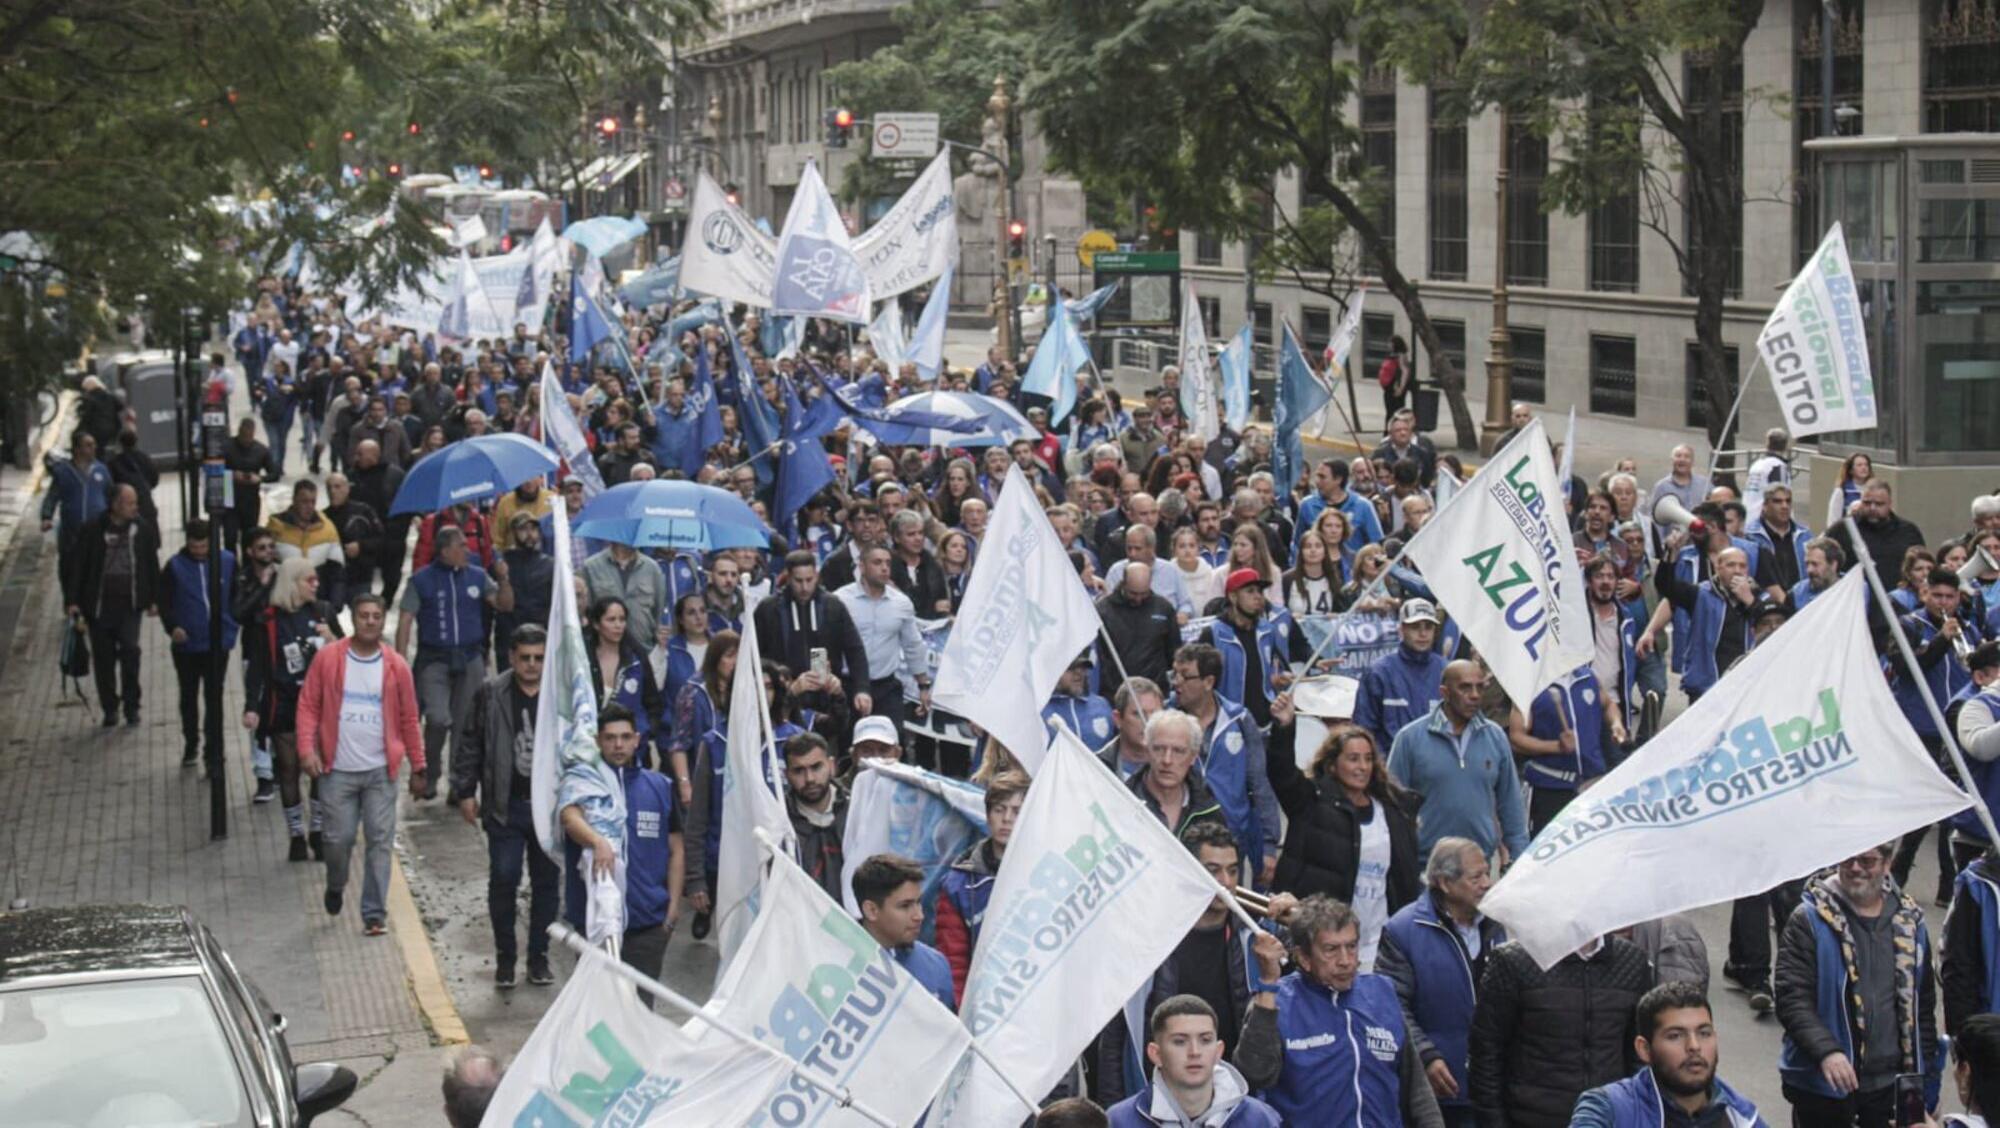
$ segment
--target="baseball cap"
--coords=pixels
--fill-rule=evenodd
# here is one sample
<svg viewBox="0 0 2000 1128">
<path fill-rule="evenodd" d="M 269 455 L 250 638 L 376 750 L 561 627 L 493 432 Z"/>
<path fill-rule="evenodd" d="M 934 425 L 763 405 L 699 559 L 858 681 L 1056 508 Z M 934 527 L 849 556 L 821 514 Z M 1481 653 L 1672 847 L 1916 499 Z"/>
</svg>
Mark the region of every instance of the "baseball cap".
<svg viewBox="0 0 2000 1128">
<path fill-rule="evenodd" d="M 1405 624 L 1422 621 L 1438 625 L 1441 621 L 1441 616 L 1432 601 L 1420 598 L 1413 598 L 1405 601 L 1401 606 L 1399 622 Z"/>
<path fill-rule="evenodd" d="M 1786 603 L 1766 597 L 1757 600 L 1752 606 L 1749 618 L 1752 623 L 1759 621 L 1768 615 L 1778 615 L 1781 620 L 1788 619 L 1791 614 L 1791 609 Z"/>
<path fill-rule="evenodd" d="M 860 718 L 854 726 L 850 743 L 850 747 L 868 742 L 882 743 L 892 745 L 899 745 L 900 741 L 894 723 L 886 717 L 875 715 Z"/>
<path fill-rule="evenodd" d="M 1254 585 L 1269 587 L 1269 579 L 1252 568 L 1238 568 L 1230 573 L 1225 583 L 1225 594 L 1231 594 L 1244 587 Z"/>
<path fill-rule="evenodd" d="M 517 512 L 510 521 L 510 528 L 518 529 L 525 525 L 538 525 L 538 519 L 534 514 L 526 512 Z"/>
</svg>

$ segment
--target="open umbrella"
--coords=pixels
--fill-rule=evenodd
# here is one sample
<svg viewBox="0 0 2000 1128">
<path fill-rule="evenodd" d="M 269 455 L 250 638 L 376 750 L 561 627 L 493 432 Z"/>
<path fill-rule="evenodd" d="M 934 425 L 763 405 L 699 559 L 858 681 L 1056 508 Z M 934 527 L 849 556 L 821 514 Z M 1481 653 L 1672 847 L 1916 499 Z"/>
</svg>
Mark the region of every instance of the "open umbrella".
<svg viewBox="0 0 2000 1128">
<path fill-rule="evenodd" d="M 897 423 L 898 417 L 912 412 L 957 419 L 976 426 L 970 432 L 925 426 L 908 428 L 909 439 L 884 440 L 919 445 L 945 447 L 975 447 L 1005 445 L 1019 438 L 1038 439 L 1040 433 L 1018 412 L 1006 402 L 985 395 L 944 391 L 933 391 L 904 398 L 889 404 L 883 414 L 889 423 Z"/>
<path fill-rule="evenodd" d="M 556 457 L 542 445 L 521 435 L 503 432 L 464 439 L 448 445 L 422 458 L 410 469 L 392 504 L 391 515 L 434 512 L 458 504 L 497 496 L 536 476 L 552 474 L 559 466 Z"/>
<path fill-rule="evenodd" d="M 574 531 L 578 536 L 641 548 L 665 547 L 693 551 L 738 547 L 769 549 L 772 532 L 740 496 L 716 487 L 677 479 L 622 483 L 593 498 L 577 516 Z"/>
</svg>

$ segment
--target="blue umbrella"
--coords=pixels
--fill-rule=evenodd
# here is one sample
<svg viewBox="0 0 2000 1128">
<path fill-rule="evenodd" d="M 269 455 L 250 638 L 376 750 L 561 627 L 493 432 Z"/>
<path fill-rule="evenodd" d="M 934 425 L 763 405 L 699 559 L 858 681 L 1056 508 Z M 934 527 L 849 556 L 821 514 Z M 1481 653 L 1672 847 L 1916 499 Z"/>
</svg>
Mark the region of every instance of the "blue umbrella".
<svg viewBox="0 0 2000 1128">
<path fill-rule="evenodd" d="M 884 413 L 887 423 L 897 423 L 900 415 L 914 412 L 960 420 L 962 425 L 973 424 L 973 430 L 965 431 L 933 427 L 912 427 L 908 443 L 941 447 L 975 447 L 1005 445 L 1019 438 L 1039 439 L 1039 432 L 1009 404 L 992 397 L 971 393 L 934 391 L 903 398 L 888 405 Z"/>
<path fill-rule="evenodd" d="M 585 249 L 589 254 L 601 258 L 646 233 L 647 224 L 639 219 L 606 215 L 579 221 L 568 226 L 562 233 L 562 237 Z"/>
<path fill-rule="evenodd" d="M 551 474 L 558 468 L 557 458 L 542 445 L 519 434 L 503 433 L 479 436 L 452 443 L 422 458 L 410 470 L 392 503 L 391 514 L 435 512 L 456 504 L 496 497 L 537 476 Z"/>
<path fill-rule="evenodd" d="M 740 496 L 719 488 L 683 480 L 652 480 L 620 484 L 593 498 L 576 517 L 575 531 L 578 536 L 641 548 L 665 547 L 693 551 L 738 547 L 769 549 L 772 532 Z"/>
</svg>

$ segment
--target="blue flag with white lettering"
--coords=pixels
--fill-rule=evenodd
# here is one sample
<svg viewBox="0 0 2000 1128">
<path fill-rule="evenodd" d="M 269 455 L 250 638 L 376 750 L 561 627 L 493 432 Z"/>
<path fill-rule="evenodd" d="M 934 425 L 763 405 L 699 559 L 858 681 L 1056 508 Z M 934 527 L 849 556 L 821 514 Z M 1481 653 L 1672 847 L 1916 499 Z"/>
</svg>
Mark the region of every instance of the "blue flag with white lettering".
<svg viewBox="0 0 2000 1128">
<path fill-rule="evenodd" d="M 731 349 L 737 395 L 736 405 L 740 423 L 760 488 L 768 485 L 774 475 L 771 457 L 758 457 L 780 439 L 781 425 L 776 409 L 764 396 L 748 355 L 744 349 L 732 323 L 725 318 L 724 323 Z"/>
<path fill-rule="evenodd" d="M 584 285 L 580 271 L 572 275 L 572 320 L 570 338 L 570 359 L 574 362 L 584 361 L 598 344 L 612 337 L 614 330 Z"/>
</svg>

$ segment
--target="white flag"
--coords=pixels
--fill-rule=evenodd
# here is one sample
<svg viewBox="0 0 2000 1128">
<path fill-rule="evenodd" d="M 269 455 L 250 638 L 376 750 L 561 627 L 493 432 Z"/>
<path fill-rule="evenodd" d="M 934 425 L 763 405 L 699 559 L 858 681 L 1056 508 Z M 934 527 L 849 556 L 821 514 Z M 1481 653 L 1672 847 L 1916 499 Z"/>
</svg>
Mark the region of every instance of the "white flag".
<svg viewBox="0 0 2000 1128">
<path fill-rule="evenodd" d="M 702 1040 L 639 1003 L 632 985 L 606 968 L 601 957 L 585 956 L 505 1073 L 480 1123 L 487 1128 L 513 1128 L 517 1126 L 749 1124 L 762 1104 L 760 1095 L 790 1076 L 785 1062 L 720 1038 Z"/>
<path fill-rule="evenodd" d="M 900 1125 L 916 1123 L 970 1043 L 970 1034 L 945 1004 L 940 1002 L 792 861 L 782 854 L 774 859 L 763 889 L 762 906 L 736 960 L 728 964 L 707 1010 L 734 1028 L 749 1031 L 799 1064 L 804 1072 Z M 830 1096 L 788 1076 L 765 1086 L 758 1116 L 738 1123 L 859 1126 L 873 1123 L 855 1111 L 837 1107 Z"/>
<path fill-rule="evenodd" d="M 808 161 L 800 178 L 777 243 L 775 272 L 769 305 L 774 313 L 866 323 L 871 303 L 868 278 L 850 242 L 844 222 L 828 192 L 815 163 Z"/>
<path fill-rule="evenodd" d="M 884 303 L 876 318 L 869 324 L 867 332 L 868 341 L 876 356 L 887 364 L 892 379 L 898 374 L 906 356 L 906 349 L 901 308 L 896 300 L 892 299 Z"/>
<path fill-rule="evenodd" d="M 476 213 L 466 217 L 450 219 L 452 235 L 451 244 L 462 248 L 469 247 L 487 238 L 489 232 L 482 217 Z"/>
<path fill-rule="evenodd" d="M 545 669 L 537 710 L 531 768 L 532 815 L 537 836 L 545 853 L 560 858 L 564 836 L 559 817 L 565 780 L 584 785 L 576 797 L 585 800 L 606 798 L 587 786 L 602 762 L 596 745 L 597 697 L 592 686 L 575 598 L 569 596 L 573 589 L 569 520 L 565 506 L 552 505 L 553 593 L 548 623 Z M 621 789 L 606 775 L 604 790 L 616 798 L 615 824 L 608 813 L 602 816 L 608 838 L 622 842 L 625 817 Z"/>
<path fill-rule="evenodd" d="M 1754 651 L 1665 730 L 1564 809 L 1485 898 L 1481 910 L 1499 919 L 1545 968 L 1596 936 L 1630 924 L 1763 891 L 1965 809 L 1971 801 L 1937 770 L 1887 688 L 1868 636 L 1865 575 L 1856 568 Z"/>
<path fill-rule="evenodd" d="M 1031 772 L 1037 768 L 1048 737 L 1039 712 L 1072 660 L 1093 640 L 1101 625 L 1098 615 L 1052 526 L 1018 467 L 1010 465 L 967 587 L 956 624 L 942 656 L 932 695 L 936 704 L 976 723 L 993 735 Z"/>
<path fill-rule="evenodd" d="M 858 917 L 860 909 L 852 891 L 852 876 L 861 863 L 876 854 L 891 853 L 911 859 L 926 870 L 924 890 L 927 905 L 945 869 L 987 833 L 983 787 L 900 762 L 871 758 L 861 761 L 849 797 L 849 811 L 843 835 L 843 869 L 840 886 L 845 908 Z"/>
<path fill-rule="evenodd" d="M 1447 506 L 1440 509 L 1404 550 L 1441 602 L 1471 640 L 1513 702 L 1524 703 L 1593 657 L 1594 643 L 1580 573 L 1543 424 L 1536 418 L 1471 478 Z"/>
<path fill-rule="evenodd" d="M 871 297 L 877 301 L 888 299 L 935 279 L 957 264 L 959 250 L 956 215 L 948 150 L 941 148 L 933 161 L 890 210 L 854 241 L 853 248 L 867 277 Z"/>
<path fill-rule="evenodd" d="M 582 481 L 586 500 L 603 491 L 606 487 L 590 453 L 586 438 L 569 406 L 562 388 L 555 375 L 552 362 L 545 358 L 539 386 L 541 398 L 539 412 L 545 442 L 568 466 L 570 474 Z"/>
<path fill-rule="evenodd" d="M 1036 1098 L 1050 1090 L 1099 1031 L 1174 950 L 1217 893 L 1215 884 L 1176 837 L 1066 728 L 1059 733 L 1031 784 L 992 892 L 962 1003 L 961 1017 L 988 1058 L 1007 1069 L 1016 1089 Z M 966 1057 L 931 1120 L 956 1128 L 1012 1128 L 1032 1114 L 983 1060 Z"/>
<path fill-rule="evenodd" d="M 913 333 L 907 344 L 907 359 L 915 363 L 921 376 L 927 380 L 935 379 L 943 363 L 943 349 L 954 272 L 948 268 L 933 286 Z"/>
<path fill-rule="evenodd" d="M 755 307 L 770 308 L 778 241 L 761 231 L 740 208 L 729 202 L 723 190 L 706 172 L 700 172 L 691 202 L 681 257 L 680 285 L 685 290 Z"/>
<path fill-rule="evenodd" d="M 754 834 L 759 827 L 789 851 L 794 835 L 781 794 L 783 771 L 773 739 L 755 630 L 746 630 L 741 636 L 731 691 L 725 763 L 722 774 L 723 799 L 716 888 L 713 892 L 715 932 L 722 968 L 726 969 L 757 915 L 764 853 Z"/>
<path fill-rule="evenodd" d="M 450 341 L 463 342 L 472 337 L 472 311 L 475 305 L 484 305 L 484 296 L 480 281 L 469 254 L 461 250 L 457 260 L 453 263 L 451 281 L 440 310 L 437 327 L 437 335 Z"/>
<path fill-rule="evenodd" d="M 1365 305 L 1367 286 L 1365 281 L 1350 297 L 1341 323 L 1326 348 L 1325 355 L 1326 360 L 1325 381 L 1330 388 L 1345 372 L 1347 362 L 1358 334 Z"/>
<path fill-rule="evenodd" d="M 1192 281 L 1185 283 L 1178 349 L 1181 409 L 1192 431 L 1209 441 L 1220 435 L 1220 417 L 1213 370 L 1201 308 Z"/>
<path fill-rule="evenodd" d="M 1792 437 L 1876 426 L 1877 412 L 1867 343 L 1865 311 L 1857 291 L 1840 223 L 1835 223 L 1814 255 L 1788 287 L 1759 334 L 1758 346 Z"/>
</svg>

